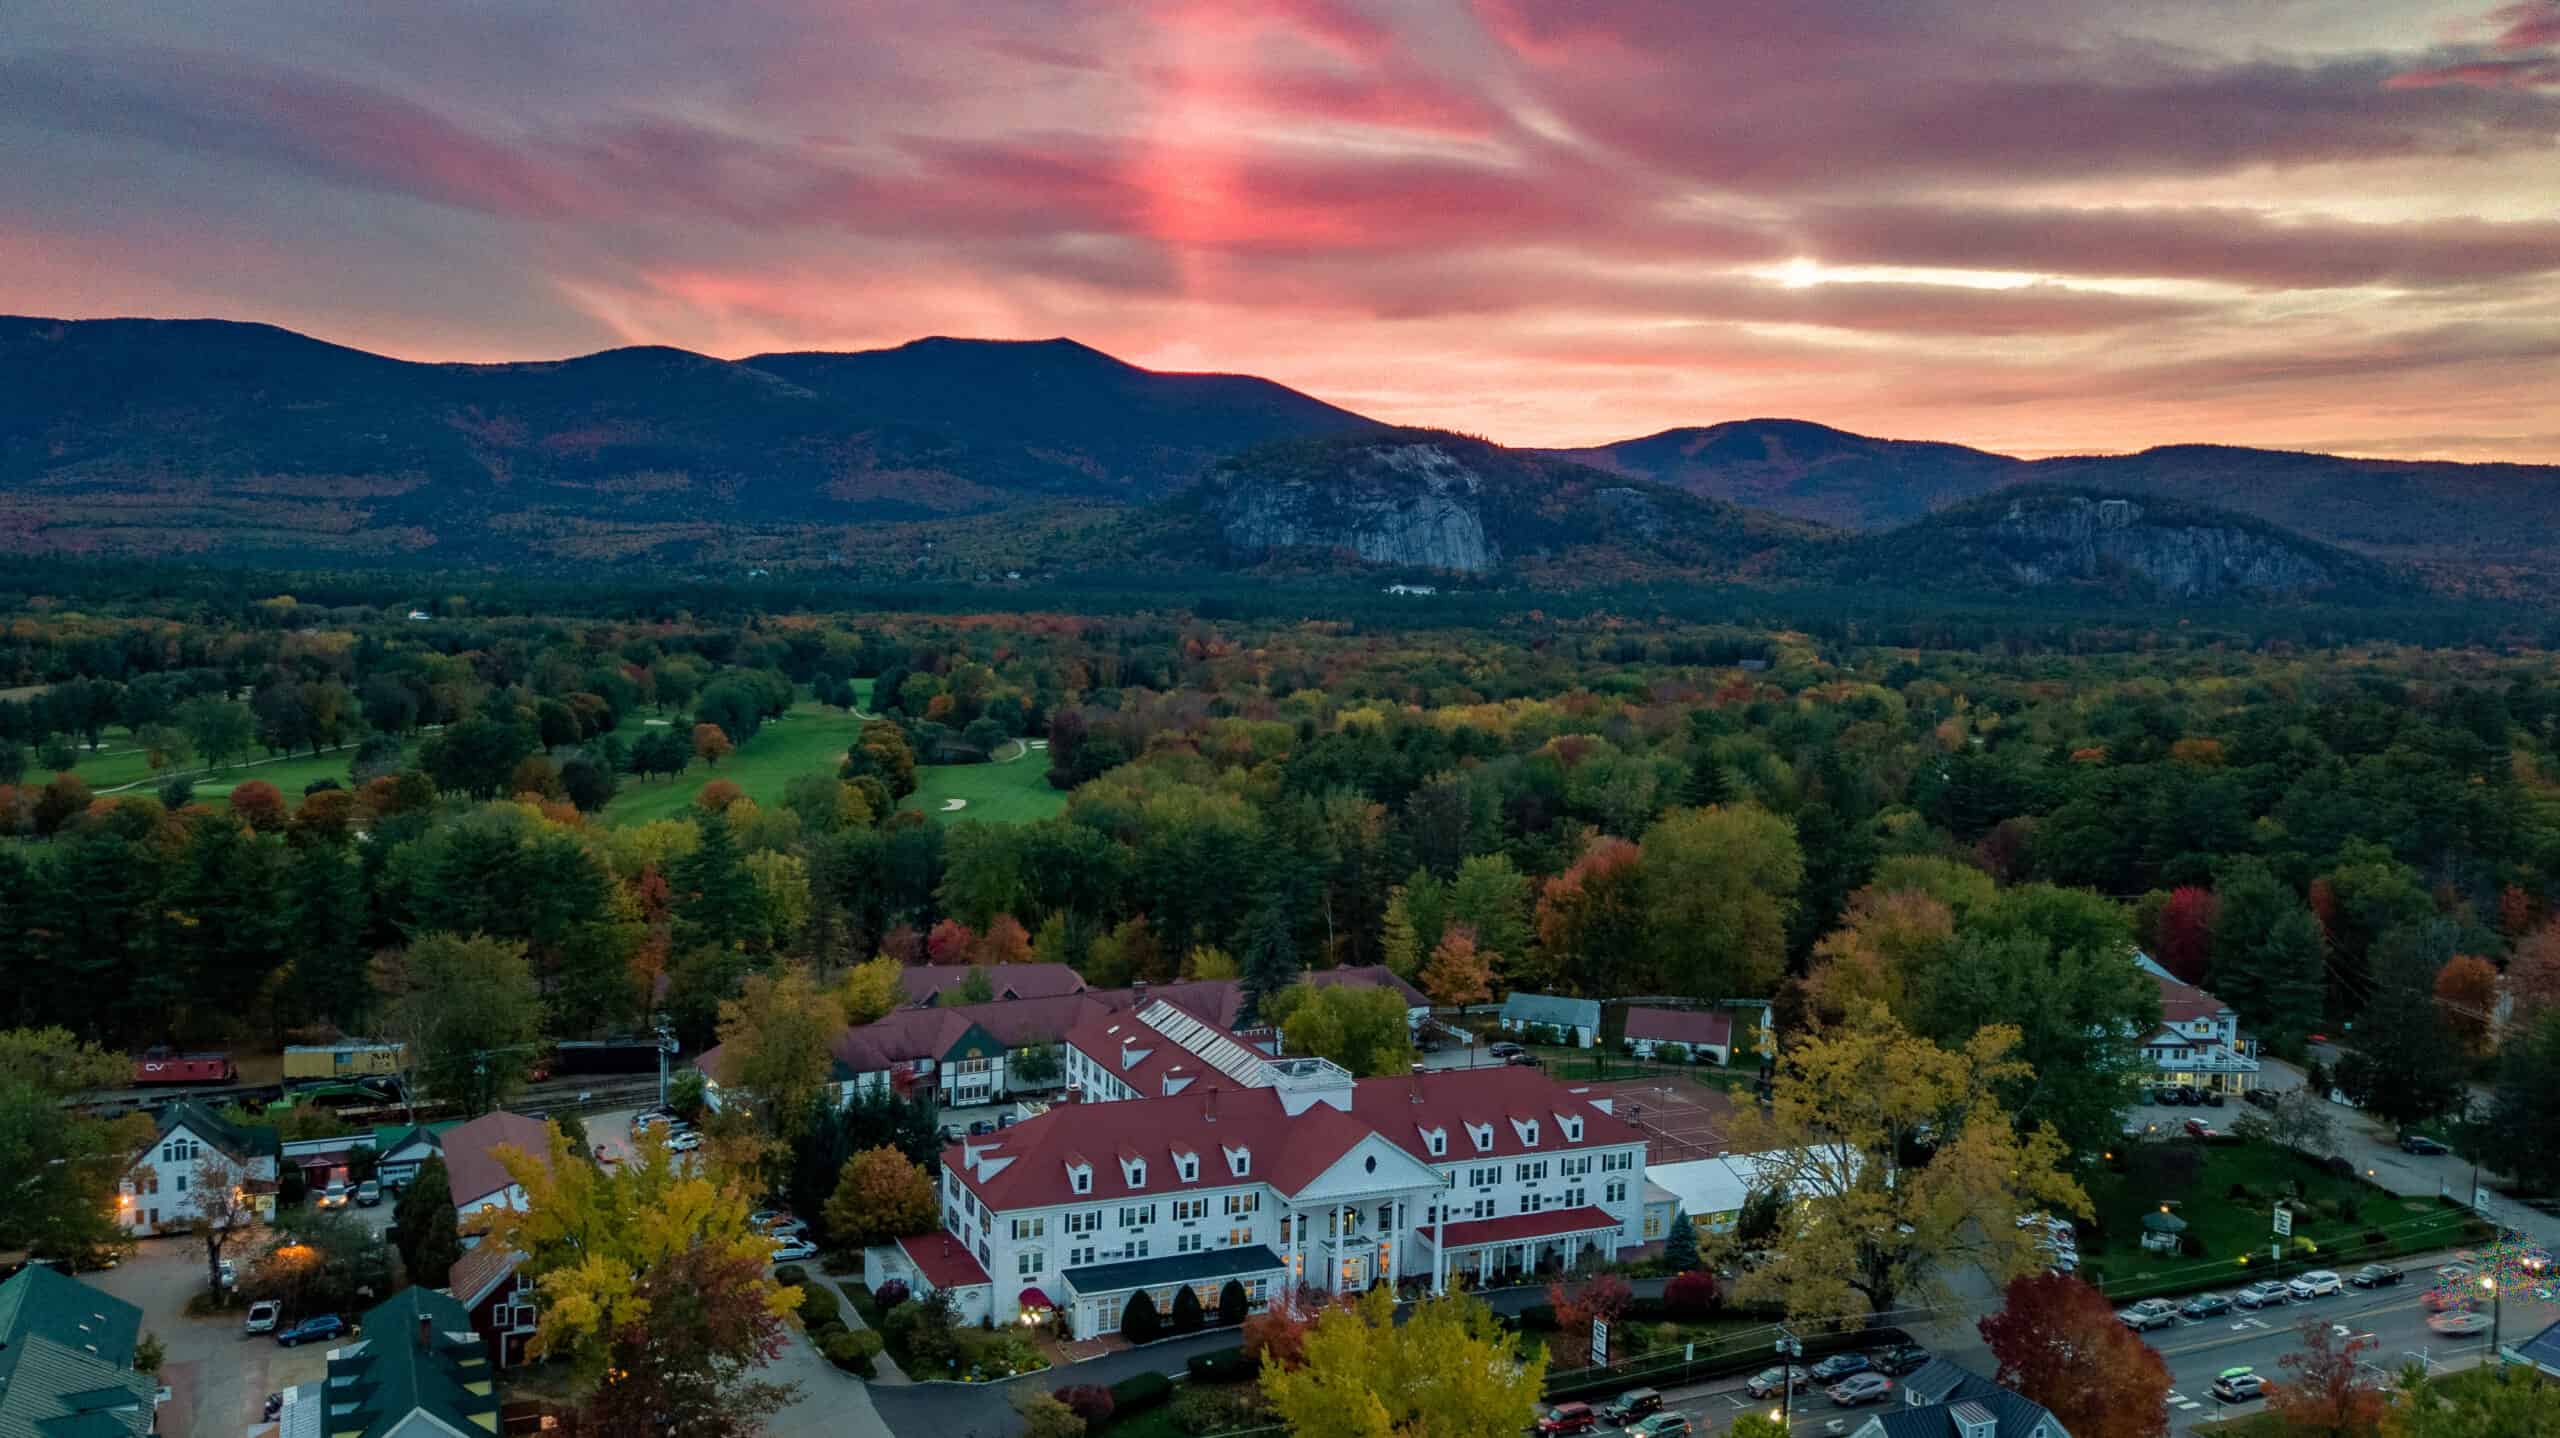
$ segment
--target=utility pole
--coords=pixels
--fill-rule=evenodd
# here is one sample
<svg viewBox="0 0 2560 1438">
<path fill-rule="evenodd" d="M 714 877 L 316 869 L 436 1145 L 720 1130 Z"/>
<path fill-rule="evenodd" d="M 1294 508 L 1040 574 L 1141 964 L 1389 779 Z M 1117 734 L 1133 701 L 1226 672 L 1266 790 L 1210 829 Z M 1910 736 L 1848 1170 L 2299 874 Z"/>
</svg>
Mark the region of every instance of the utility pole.
<svg viewBox="0 0 2560 1438">
<path fill-rule="evenodd" d="M 658 1107 L 663 1110 L 668 1105 L 669 1075 L 669 1060 L 678 1050 L 678 1042 L 672 1033 L 667 1015 L 655 1012 L 652 1016 L 653 1029 L 658 1041 Z"/>
<path fill-rule="evenodd" d="M 1803 1356 L 1801 1340 L 1789 1329 L 1781 1325 L 1775 1347 L 1781 1359 L 1780 1370 L 1782 1405 L 1780 1420 L 1782 1427 L 1792 1433 L 1792 1395 L 1795 1384 L 1795 1361 Z"/>
<path fill-rule="evenodd" d="M 2491 1293 L 2493 1301 L 2493 1323 L 2486 1360 L 2493 1365 L 2498 1361 L 2503 1312 L 2503 1287 L 2495 1274 L 2481 1278 L 2481 1285 Z"/>
</svg>

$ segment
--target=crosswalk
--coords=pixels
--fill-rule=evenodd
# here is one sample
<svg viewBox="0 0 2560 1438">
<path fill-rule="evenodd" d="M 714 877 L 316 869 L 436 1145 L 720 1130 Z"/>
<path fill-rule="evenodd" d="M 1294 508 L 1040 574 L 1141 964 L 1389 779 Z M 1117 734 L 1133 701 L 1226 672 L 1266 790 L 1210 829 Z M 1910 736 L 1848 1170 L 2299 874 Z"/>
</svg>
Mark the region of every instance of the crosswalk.
<svg viewBox="0 0 2560 1438">
<path fill-rule="evenodd" d="M 2189 1411 L 2201 1408 L 2205 1405 L 2201 1401 L 2190 1398 L 2173 1389 L 2167 1395 L 2168 1406 L 2179 1411 Z"/>
</svg>

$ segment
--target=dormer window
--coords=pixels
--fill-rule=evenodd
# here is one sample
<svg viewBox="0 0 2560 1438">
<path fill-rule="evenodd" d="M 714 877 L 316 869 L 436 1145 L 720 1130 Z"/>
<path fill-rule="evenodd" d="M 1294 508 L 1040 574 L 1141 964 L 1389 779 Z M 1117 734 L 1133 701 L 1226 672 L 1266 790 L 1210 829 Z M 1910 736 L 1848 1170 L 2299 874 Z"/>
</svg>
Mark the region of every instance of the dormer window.
<svg viewBox="0 0 2560 1438">
<path fill-rule="evenodd" d="M 1247 1176 L 1250 1172 L 1250 1153 L 1248 1149 L 1240 1148 L 1227 1148 L 1225 1152 L 1230 1165 L 1231 1175 L 1237 1177 Z"/>
<path fill-rule="evenodd" d="M 1433 1157 L 1445 1156 L 1447 1149 L 1447 1133 L 1445 1128 L 1434 1127 L 1422 1131 L 1427 1151 Z"/>
<path fill-rule="evenodd" d="M 1515 1119 L 1511 1120 L 1521 1142 L 1526 1146 L 1535 1147 L 1539 1142 L 1539 1122 L 1534 1119 Z"/>
<path fill-rule="evenodd" d="M 1077 1194 L 1089 1194 L 1092 1190 L 1093 1172 L 1089 1163 L 1079 1160 L 1069 1162 L 1067 1169 L 1071 1190 Z"/>
<path fill-rule="evenodd" d="M 1579 1143 L 1583 1136 L 1583 1120 L 1577 1115 L 1559 1115 L 1559 1124 L 1565 1141 L 1571 1143 Z"/>
<path fill-rule="evenodd" d="M 1175 1157 L 1176 1168 L 1180 1179 L 1185 1182 L 1196 1181 L 1199 1175 L 1197 1154 L 1189 1153 L 1177 1153 Z"/>
<path fill-rule="evenodd" d="M 1121 1161 L 1123 1167 L 1125 1183 L 1132 1188 L 1143 1188 L 1146 1181 L 1146 1161 L 1142 1158 L 1124 1156 Z"/>
<path fill-rule="evenodd" d="M 1493 1128 L 1490 1123 L 1480 1124 L 1469 1122 L 1467 1126 L 1470 1138 L 1478 1152 L 1489 1152 L 1492 1146 Z"/>
</svg>

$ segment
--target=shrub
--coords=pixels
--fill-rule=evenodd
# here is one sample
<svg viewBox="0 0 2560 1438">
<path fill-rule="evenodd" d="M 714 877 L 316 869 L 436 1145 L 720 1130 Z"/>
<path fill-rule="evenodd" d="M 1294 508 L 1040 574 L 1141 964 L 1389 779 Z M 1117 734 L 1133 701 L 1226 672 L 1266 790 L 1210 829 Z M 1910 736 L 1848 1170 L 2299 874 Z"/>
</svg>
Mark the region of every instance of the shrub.
<svg viewBox="0 0 2560 1438">
<path fill-rule="evenodd" d="M 1189 1378 L 1196 1383 L 1216 1383 L 1242 1381 L 1257 1376 L 1260 1366 L 1258 1357 L 1248 1357 L 1242 1346 L 1191 1356 L 1186 1365 Z"/>
<path fill-rule="evenodd" d="M 1141 1290 L 1131 1298 L 1124 1311 L 1121 1333 L 1132 1345 L 1148 1343 L 1160 1335 L 1162 1320 L 1150 1294 Z"/>
<path fill-rule="evenodd" d="M 960 1353 L 955 1317 L 946 1296 L 939 1293 L 905 1304 L 884 1316 L 882 1334 L 889 1350 L 911 1374 L 921 1377 L 945 1376 Z"/>
<path fill-rule="evenodd" d="M 835 1329 L 827 1333 L 819 1345 L 824 1356 L 838 1367 L 867 1378 L 874 1374 L 874 1360 L 883 1348 L 883 1340 L 879 1334 L 866 1330 Z"/>
<path fill-rule="evenodd" d="M 1171 1416 L 1174 1427 L 1185 1434 L 1202 1435 L 1221 1433 L 1243 1426 L 1259 1415 L 1259 1405 L 1253 1402 L 1247 1391 L 1233 1388 L 1192 1388 L 1172 1400 Z"/>
<path fill-rule="evenodd" d="M 1240 1281 L 1231 1279 L 1221 1290 L 1217 1318 L 1220 1326 L 1238 1326 L 1248 1317 L 1249 1299 L 1245 1289 Z"/>
<path fill-rule="evenodd" d="M 785 1264 L 776 1268 L 773 1275 L 776 1282 L 787 1286 L 804 1286 L 808 1280 L 805 1271 L 799 1264 Z"/>
<path fill-rule="evenodd" d="M 805 1283 L 797 1285 L 802 1295 L 802 1302 L 799 1312 L 804 1326 L 812 1330 L 828 1327 L 847 1327 L 844 1321 L 841 1302 L 833 1288 L 822 1283 Z"/>
<path fill-rule="evenodd" d="M 1097 1427 L 1110 1419 L 1116 1409 L 1110 1390 L 1097 1384 L 1080 1384 L 1061 1388 L 1052 1395 L 1091 1427 Z"/>
<path fill-rule="evenodd" d="M 1089 1429 L 1087 1423 L 1049 1394 L 1033 1394 L 1017 1397 L 1016 1405 L 1024 1421 L 1022 1431 L 1026 1438 L 1083 1438 Z"/>
<path fill-rule="evenodd" d="M 1307 1324 L 1283 1308 L 1273 1307 L 1248 1319 L 1243 1328 L 1243 1341 L 1240 1353 L 1253 1372 L 1258 1372 L 1266 1356 L 1287 1368 L 1295 1368 L 1302 1360 Z"/>
<path fill-rule="evenodd" d="M 1662 1307 L 1667 1314 L 1676 1318 L 1699 1318 L 1711 1314 L 1719 1305 L 1721 1298 L 1720 1286 L 1714 1274 L 1703 1269 L 1682 1273 L 1667 1282 L 1661 1298 Z"/>
<path fill-rule="evenodd" d="M 1542 1332 L 1555 1330 L 1558 1325 L 1554 1307 L 1550 1304 L 1535 1304 L 1522 1309 L 1517 1316 L 1515 1322 L 1518 1329 L 1524 1332 Z"/>
<path fill-rule="evenodd" d="M 1178 1336 L 1198 1332 L 1205 1324 L 1205 1314 L 1193 1286 L 1186 1285 L 1178 1290 L 1171 1312 L 1170 1331 Z"/>
<path fill-rule="evenodd" d="M 1147 1372 L 1134 1375 L 1110 1386 L 1109 1394 L 1116 1414 L 1124 1418 L 1163 1404 L 1171 1394 L 1173 1382 L 1161 1373 Z"/>
<path fill-rule="evenodd" d="M 2368 1228 L 2361 1233 L 2360 1242 L 2364 1245 L 2377 1250 L 2387 1246 L 2390 1241 L 2388 1235 L 2381 1229 Z"/>
<path fill-rule="evenodd" d="M 893 1279 L 885 1282 L 872 1292 L 879 1307 L 884 1313 L 908 1301 L 911 1296 L 911 1289 L 904 1280 Z"/>
</svg>

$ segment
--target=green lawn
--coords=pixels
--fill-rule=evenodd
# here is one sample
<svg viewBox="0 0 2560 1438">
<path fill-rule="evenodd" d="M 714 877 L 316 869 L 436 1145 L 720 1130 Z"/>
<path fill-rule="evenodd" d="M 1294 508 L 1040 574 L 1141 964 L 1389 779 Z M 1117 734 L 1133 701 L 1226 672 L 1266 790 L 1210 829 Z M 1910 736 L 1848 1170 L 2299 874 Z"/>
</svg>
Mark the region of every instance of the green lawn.
<svg viewBox="0 0 2560 1438">
<path fill-rule="evenodd" d="M 810 773 L 834 774 L 864 721 L 804 699 L 781 716 L 766 722 L 757 733 L 715 768 L 698 762 L 671 780 L 628 776 L 604 814 L 608 824 L 631 825 L 693 814 L 692 800 L 702 787 L 716 779 L 728 779 L 760 805 L 778 804 L 788 780 Z M 632 714 L 616 730 L 626 745 L 657 728 L 679 731 L 689 737 L 692 725 L 687 717 Z"/>
<path fill-rule="evenodd" d="M 2088 1184 L 2104 1237 L 2085 1241 L 2081 1252 L 2089 1265 L 2103 1271 L 2111 1297 L 2132 1297 L 2144 1291 L 2245 1284 L 2264 1271 L 2271 1252 L 2274 1198 L 2295 1195 L 2312 1205 L 2296 1212 L 2285 1269 L 2288 1274 L 2310 1267 L 2347 1267 L 2393 1252 L 2454 1245 L 2465 1241 L 2463 1214 L 2430 1198 L 2403 1198 L 2358 1179 L 2342 1177 L 2297 1153 L 2263 1142 L 2197 1145 L 2203 1161 L 2181 1192 L 2161 1192 L 2159 1183 L 2104 1169 Z M 2202 1249 L 2195 1255 L 2151 1254 L 2140 1249 L 2142 1217 L 2167 1201 Z M 2363 1238 L 2371 1230 L 2387 1235 L 2385 1245 L 2370 1245 Z"/>
<path fill-rule="evenodd" d="M 1045 778 L 1048 763 L 1045 751 L 1032 750 L 1009 762 L 919 768 L 919 789 L 905 801 L 905 806 L 920 809 L 936 820 L 946 823 L 967 819 L 1017 823 L 1032 822 L 1058 814 L 1064 809 L 1068 795 L 1049 786 Z M 945 806 L 953 799 L 965 800 L 964 808 L 952 811 Z"/>
<path fill-rule="evenodd" d="M 101 749 L 93 751 L 81 746 L 74 772 L 100 794 L 130 788 L 136 792 L 151 793 L 170 778 L 183 774 L 192 779 L 198 798 L 216 798 L 226 795 L 238 783 L 257 778 L 273 784 L 290 799 L 298 799 L 307 784 L 326 777 L 347 785 L 355 748 L 352 744 L 313 755 L 301 754 L 279 759 L 262 754 L 233 762 L 216 772 L 196 763 L 155 772 L 149 767 L 145 751 L 134 744 L 130 732 L 119 728 L 106 732 Z M 46 776 L 30 754 L 29 780 L 40 783 Z M 414 740 L 407 751 L 415 754 Z"/>
</svg>

